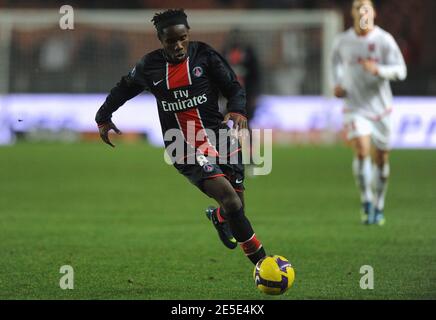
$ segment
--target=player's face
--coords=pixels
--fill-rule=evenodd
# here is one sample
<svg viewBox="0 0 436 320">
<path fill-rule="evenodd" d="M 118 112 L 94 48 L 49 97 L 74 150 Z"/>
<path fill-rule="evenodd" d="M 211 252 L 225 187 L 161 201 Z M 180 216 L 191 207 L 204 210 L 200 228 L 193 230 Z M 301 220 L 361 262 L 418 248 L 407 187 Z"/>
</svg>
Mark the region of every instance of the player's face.
<svg viewBox="0 0 436 320">
<path fill-rule="evenodd" d="M 186 59 L 188 53 L 189 35 L 189 30 L 185 25 L 181 24 L 182 25 L 176 25 L 165 28 L 160 36 L 160 40 L 166 53 L 171 61 L 177 63 L 181 62 Z"/>
<path fill-rule="evenodd" d="M 355 0 L 353 4 L 351 13 L 354 21 L 354 26 L 359 26 L 362 30 L 367 28 L 371 29 L 374 24 L 375 12 L 374 8 L 371 1 L 367 0 Z"/>
</svg>

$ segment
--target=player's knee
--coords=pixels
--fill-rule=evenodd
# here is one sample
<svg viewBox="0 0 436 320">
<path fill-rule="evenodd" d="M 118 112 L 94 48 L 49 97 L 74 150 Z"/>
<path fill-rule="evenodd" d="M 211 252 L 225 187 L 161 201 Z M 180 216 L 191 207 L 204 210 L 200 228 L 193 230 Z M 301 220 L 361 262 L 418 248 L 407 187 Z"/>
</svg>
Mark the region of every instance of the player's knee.
<svg viewBox="0 0 436 320">
<path fill-rule="evenodd" d="M 369 150 L 366 150 L 366 148 L 357 148 L 356 151 L 356 155 L 359 160 L 362 160 L 368 157 L 370 154 Z"/>
<path fill-rule="evenodd" d="M 378 166 L 381 168 L 386 165 L 388 164 L 389 160 L 388 153 L 386 152 L 376 152 L 375 157 L 375 159 L 374 159 L 377 166 Z"/>
<path fill-rule="evenodd" d="M 240 210 L 242 206 L 242 203 L 240 199 L 235 192 L 227 194 L 224 198 L 223 197 L 222 204 L 224 210 L 227 214 L 231 214 Z"/>
</svg>

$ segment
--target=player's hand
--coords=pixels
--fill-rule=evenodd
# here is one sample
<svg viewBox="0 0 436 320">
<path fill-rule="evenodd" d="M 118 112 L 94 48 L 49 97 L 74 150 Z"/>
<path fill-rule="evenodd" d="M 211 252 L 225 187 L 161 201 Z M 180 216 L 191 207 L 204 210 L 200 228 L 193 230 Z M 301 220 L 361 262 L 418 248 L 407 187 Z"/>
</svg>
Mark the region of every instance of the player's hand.
<svg viewBox="0 0 436 320">
<path fill-rule="evenodd" d="M 122 133 L 115 125 L 112 121 L 109 121 L 109 122 L 102 124 L 98 125 L 98 127 L 101 139 L 107 144 L 111 146 L 111 147 L 115 147 L 115 145 L 111 143 L 110 139 L 109 138 L 109 134 L 108 134 L 110 130 L 114 130 L 118 135 L 121 135 Z"/>
<path fill-rule="evenodd" d="M 228 112 L 224 117 L 224 121 L 223 119 L 222 123 L 227 125 L 227 124 L 230 120 L 234 123 L 232 129 L 235 130 L 235 134 L 238 135 L 240 134 L 243 135 L 247 132 L 248 128 L 248 125 L 247 118 L 241 114 L 232 112 Z"/>
<path fill-rule="evenodd" d="M 346 92 L 344 88 L 338 85 L 336 87 L 335 85 L 334 91 L 334 95 L 338 98 L 342 98 L 346 96 Z"/>
<path fill-rule="evenodd" d="M 377 63 L 373 60 L 369 59 L 365 59 L 360 61 L 360 64 L 363 66 L 364 70 L 375 76 L 379 75 L 378 74 L 378 67 Z"/>
<path fill-rule="evenodd" d="M 227 124 L 231 119 L 233 122 L 233 129 L 248 129 L 247 118 L 239 113 L 230 112 L 226 114 L 223 121 L 222 122 L 223 124 Z"/>
<path fill-rule="evenodd" d="M 239 113 L 229 112 L 224 117 L 224 121 L 223 119 L 222 123 L 227 125 L 227 124 L 231 119 L 233 123 L 233 125 L 232 129 L 236 131 L 235 134 L 241 136 L 245 135 L 248 131 L 248 125 L 247 118 Z"/>
</svg>

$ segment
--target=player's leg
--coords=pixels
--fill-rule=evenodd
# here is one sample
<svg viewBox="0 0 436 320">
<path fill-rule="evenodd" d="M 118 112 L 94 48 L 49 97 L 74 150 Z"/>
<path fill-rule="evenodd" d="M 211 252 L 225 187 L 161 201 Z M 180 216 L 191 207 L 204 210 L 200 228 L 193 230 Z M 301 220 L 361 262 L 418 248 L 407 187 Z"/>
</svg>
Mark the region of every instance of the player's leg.
<svg viewBox="0 0 436 320">
<path fill-rule="evenodd" d="M 204 193 L 208 194 L 204 189 L 204 181 L 210 179 L 221 177 L 226 177 L 219 165 L 207 162 L 202 165 L 197 164 L 175 164 L 176 169 L 188 179 L 193 184 L 200 189 Z M 226 220 L 220 215 L 221 208 L 217 208 L 214 206 L 209 206 L 205 212 L 207 217 L 213 224 L 218 233 L 219 237 L 225 246 L 230 249 L 235 249 L 237 246 L 237 241 L 233 236 Z M 206 159 L 202 159 L 203 162 Z"/>
<path fill-rule="evenodd" d="M 388 180 L 390 172 L 389 159 L 389 152 L 386 150 L 378 149 L 378 147 L 375 151 L 374 160 L 375 164 L 374 169 L 374 189 L 375 193 L 374 204 L 374 219 L 373 223 L 380 225 L 383 225 L 385 222 L 384 213 L 384 208 L 385 200 L 388 184 Z"/>
<path fill-rule="evenodd" d="M 223 217 L 227 222 L 233 235 L 240 245 L 247 257 L 255 264 L 266 255 L 261 243 L 257 238 L 249 221 L 245 215 L 243 203 L 231 184 L 225 177 L 217 177 L 212 179 L 208 179 L 203 182 L 203 189 L 208 195 L 216 200 L 223 211 L 222 212 Z"/>
<path fill-rule="evenodd" d="M 218 232 L 220 238 L 224 245 L 230 249 L 236 248 L 237 242 L 233 235 L 228 223 L 226 216 L 227 216 L 225 211 L 223 207 L 209 206 L 206 210 L 206 215 L 210 221 L 211 220 Z M 243 190 L 237 191 L 237 192 L 237 193 L 242 203 L 243 208 L 245 209 Z"/>
<path fill-rule="evenodd" d="M 244 191 L 242 190 L 235 190 L 242 203 L 242 205 L 245 209 Z"/>
<path fill-rule="evenodd" d="M 374 217 L 371 222 L 378 225 L 382 225 L 385 223 L 384 210 L 385 199 L 388 186 L 388 180 L 390 173 L 389 159 L 390 141 L 392 121 L 391 117 L 389 114 L 381 119 L 373 122 L 373 132 L 372 139 L 375 146 L 374 161 L 374 191 L 375 195 L 374 204 Z"/>
<path fill-rule="evenodd" d="M 245 166 L 243 165 L 242 150 L 240 144 L 234 145 L 236 141 L 234 137 L 226 135 L 225 138 L 228 139 L 227 144 L 227 159 L 226 163 L 222 163 L 219 165 L 219 169 L 230 183 L 239 196 L 244 208 L 243 191 L 245 190 L 243 183 L 245 176 Z M 225 210 L 221 205 L 217 208 L 214 206 L 209 206 L 206 210 L 206 215 L 210 221 L 211 220 L 218 232 L 220 238 L 224 245 L 229 248 L 232 249 L 236 248 L 237 242 L 233 235 L 226 218 L 226 214 Z M 231 155 L 236 156 L 238 158 L 231 158 Z M 234 142 L 232 144 L 232 138 Z"/>
<path fill-rule="evenodd" d="M 353 168 L 353 173 L 357 184 L 360 190 L 361 201 L 363 208 L 362 222 L 367 223 L 371 213 L 372 209 L 373 194 L 372 189 L 372 163 L 370 154 L 371 150 L 371 141 L 369 135 L 355 137 L 351 142 L 354 152 L 354 156 L 352 168 Z"/>
<path fill-rule="evenodd" d="M 226 223 L 227 221 L 225 217 L 227 216 L 223 207 L 218 207 L 210 206 L 206 209 L 206 213 L 209 219 L 211 219 L 214 214 L 216 216 L 216 220 L 220 223 Z M 242 203 L 242 205 L 245 209 L 244 195 L 243 190 L 239 190 L 235 189 Z"/>
<path fill-rule="evenodd" d="M 208 219 L 212 222 L 218 233 L 220 239 L 227 248 L 231 249 L 235 249 L 237 246 L 237 241 L 234 237 L 229 226 L 227 220 L 223 217 L 225 217 L 225 213 L 223 207 L 209 206 L 206 210 L 206 215 Z"/>
<path fill-rule="evenodd" d="M 371 124 L 367 119 L 360 115 L 355 113 L 349 113 L 344 115 L 344 120 L 347 137 L 352 147 L 354 158 L 352 164 L 352 169 L 356 184 L 360 191 L 360 195 L 363 211 L 361 218 L 363 223 L 367 224 L 372 210 L 372 205 L 373 195 L 371 186 L 372 178 L 372 165 L 370 153 L 371 149 L 371 138 L 372 128 Z"/>
<path fill-rule="evenodd" d="M 236 248 L 237 242 L 232 233 L 228 224 L 226 217 L 226 213 L 223 207 L 209 206 L 206 210 L 206 215 L 210 221 L 211 220 L 218 232 L 220 238 L 224 245 L 230 249 Z M 244 166 L 239 164 L 222 165 L 220 168 L 223 172 L 238 195 L 242 203 L 242 205 L 245 209 L 244 197 L 243 193 L 245 189 L 243 184 L 244 178 Z"/>
</svg>

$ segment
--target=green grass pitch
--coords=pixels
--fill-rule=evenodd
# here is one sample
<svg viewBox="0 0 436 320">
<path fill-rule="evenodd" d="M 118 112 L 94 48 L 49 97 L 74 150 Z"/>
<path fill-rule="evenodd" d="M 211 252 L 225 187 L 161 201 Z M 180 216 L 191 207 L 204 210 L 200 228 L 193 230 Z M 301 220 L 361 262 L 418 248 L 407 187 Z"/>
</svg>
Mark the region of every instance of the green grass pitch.
<svg viewBox="0 0 436 320">
<path fill-rule="evenodd" d="M 227 250 L 220 242 L 213 227 L 204 215 L 204 208 L 213 202 L 202 194 L 174 169 L 164 163 L 162 150 L 143 144 L 120 144 L 113 150 L 101 143 L 58 144 L 20 143 L 14 147 L 0 147 L 0 299 L 436 299 L 436 151 L 393 151 L 391 163 L 391 175 L 386 212 L 387 222 L 384 227 L 360 225 L 358 194 L 351 173 L 351 151 L 344 147 L 275 147 L 273 153 L 273 170 L 271 175 L 246 179 L 246 212 L 268 253 L 284 255 L 295 265 L 296 279 L 294 285 L 284 296 L 266 297 L 255 288 L 252 277 L 253 267 L 239 249 Z M 74 290 L 62 290 L 59 286 L 61 265 L 71 265 L 74 269 Z M 362 290 L 359 285 L 361 265 L 371 265 L 374 269 L 374 290 Z"/>
</svg>

